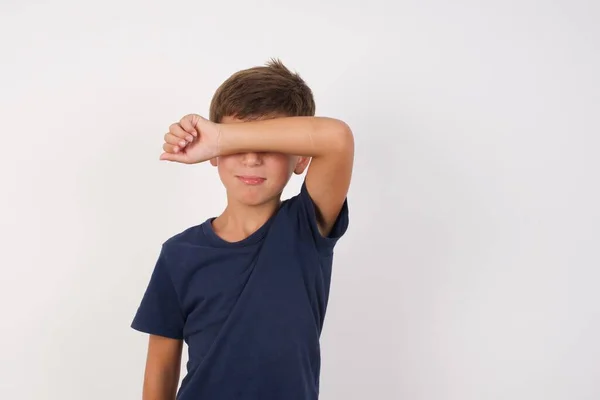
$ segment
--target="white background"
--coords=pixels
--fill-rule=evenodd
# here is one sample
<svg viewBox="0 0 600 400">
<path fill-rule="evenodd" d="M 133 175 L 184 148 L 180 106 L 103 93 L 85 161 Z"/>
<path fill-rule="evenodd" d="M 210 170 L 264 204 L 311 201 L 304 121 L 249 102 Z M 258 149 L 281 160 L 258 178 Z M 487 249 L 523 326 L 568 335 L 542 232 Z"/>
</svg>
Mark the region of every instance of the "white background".
<svg viewBox="0 0 600 400">
<path fill-rule="evenodd" d="M 1 177 L 0 390 L 1 399 L 140 399 L 147 338 L 129 327 L 164 239 L 221 212 L 225 198 L 216 171 L 207 164 L 187 166 L 158 161 L 168 125 L 191 111 L 207 115 L 210 98 L 220 83 L 237 70 L 263 64 L 271 57 L 279 57 L 314 89 L 318 114 L 343 119 L 353 128 L 357 145 L 355 174 L 350 194 L 351 226 L 337 248 L 330 302 L 323 337 L 322 400 L 596 400 L 600 398 L 600 161 L 600 50 L 600 3 L 593 1 L 439 1 L 299 2 L 281 1 L 107 2 L 2 0 L 0 27 L 0 111 L 2 135 Z M 300 188 L 297 176 L 285 193 L 287 198 Z"/>
</svg>

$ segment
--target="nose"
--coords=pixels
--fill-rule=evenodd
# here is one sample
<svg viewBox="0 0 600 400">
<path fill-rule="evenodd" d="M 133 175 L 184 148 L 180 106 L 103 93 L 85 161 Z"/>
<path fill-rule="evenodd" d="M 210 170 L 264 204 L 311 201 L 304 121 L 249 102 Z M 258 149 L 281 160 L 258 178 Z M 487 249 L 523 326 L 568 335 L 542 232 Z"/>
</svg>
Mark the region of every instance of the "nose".
<svg viewBox="0 0 600 400">
<path fill-rule="evenodd" d="M 261 164 L 262 162 L 262 155 L 259 153 L 253 152 L 243 153 L 242 161 L 245 166 L 257 166 Z"/>
</svg>

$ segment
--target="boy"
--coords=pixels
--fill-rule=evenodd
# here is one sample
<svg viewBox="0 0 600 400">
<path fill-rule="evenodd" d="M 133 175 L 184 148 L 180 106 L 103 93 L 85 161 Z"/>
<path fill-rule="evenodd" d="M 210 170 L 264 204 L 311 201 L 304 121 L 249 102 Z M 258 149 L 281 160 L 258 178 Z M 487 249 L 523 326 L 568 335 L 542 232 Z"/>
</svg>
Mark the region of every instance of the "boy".
<svg viewBox="0 0 600 400">
<path fill-rule="evenodd" d="M 172 237 L 164 243 L 148 286 L 132 324 L 133 328 L 150 334 L 143 389 L 143 399 L 219 400 L 317 400 L 319 391 L 320 359 L 319 340 L 328 299 L 334 246 L 348 227 L 347 194 L 351 178 L 354 154 L 353 135 L 348 126 L 339 120 L 316 117 L 312 92 L 299 75 L 291 72 L 278 60 L 271 60 L 267 65 L 236 72 L 221 85 L 211 101 L 209 121 L 193 113 L 172 125 L 166 135 L 161 160 L 190 164 L 208 161 L 217 168 L 227 195 L 227 205 L 220 216 L 211 218 Z M 293 172 L 300 175 L 308 167 L 299 195 L 281 202 L 281 195 Z M 188 344 L 189 360 L 181 387 L 177 391 L 183 339 Z"/>
</svg>

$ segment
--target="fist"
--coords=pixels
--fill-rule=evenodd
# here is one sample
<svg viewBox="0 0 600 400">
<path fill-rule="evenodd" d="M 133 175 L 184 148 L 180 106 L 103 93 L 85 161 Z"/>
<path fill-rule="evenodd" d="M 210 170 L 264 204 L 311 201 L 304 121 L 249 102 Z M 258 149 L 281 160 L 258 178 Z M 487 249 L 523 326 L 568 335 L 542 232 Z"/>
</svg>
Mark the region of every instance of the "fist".
<svg viewBox="0 0 600 400">
<path fill-rule="evenodd" d="M 220 126 L 196 114 L 190 114 L 185 116 L 177 123 L 172 124 L 169 128 L 169 132 L 165 134 L 163 147 L 164 153 L 161 154 L 160 159 L 188 164 L 199 163 L 209 160 L 219 155 Z"/>
</svg>

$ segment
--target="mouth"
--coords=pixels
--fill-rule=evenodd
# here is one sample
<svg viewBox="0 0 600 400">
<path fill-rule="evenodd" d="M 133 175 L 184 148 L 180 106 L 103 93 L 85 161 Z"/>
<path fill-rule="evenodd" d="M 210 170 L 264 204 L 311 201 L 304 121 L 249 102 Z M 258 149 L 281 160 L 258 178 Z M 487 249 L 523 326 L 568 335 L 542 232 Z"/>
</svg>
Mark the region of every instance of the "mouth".
<svg viewBox="0 0 600 400">
<path fill-rule="evenodd" d="M 262 183 L 267 179 L 265 178 L 264 178 L 256 176 L 237 176 L 237 178 L 245 184 L 250 185 L 258 185 Z"/>
</svg>

